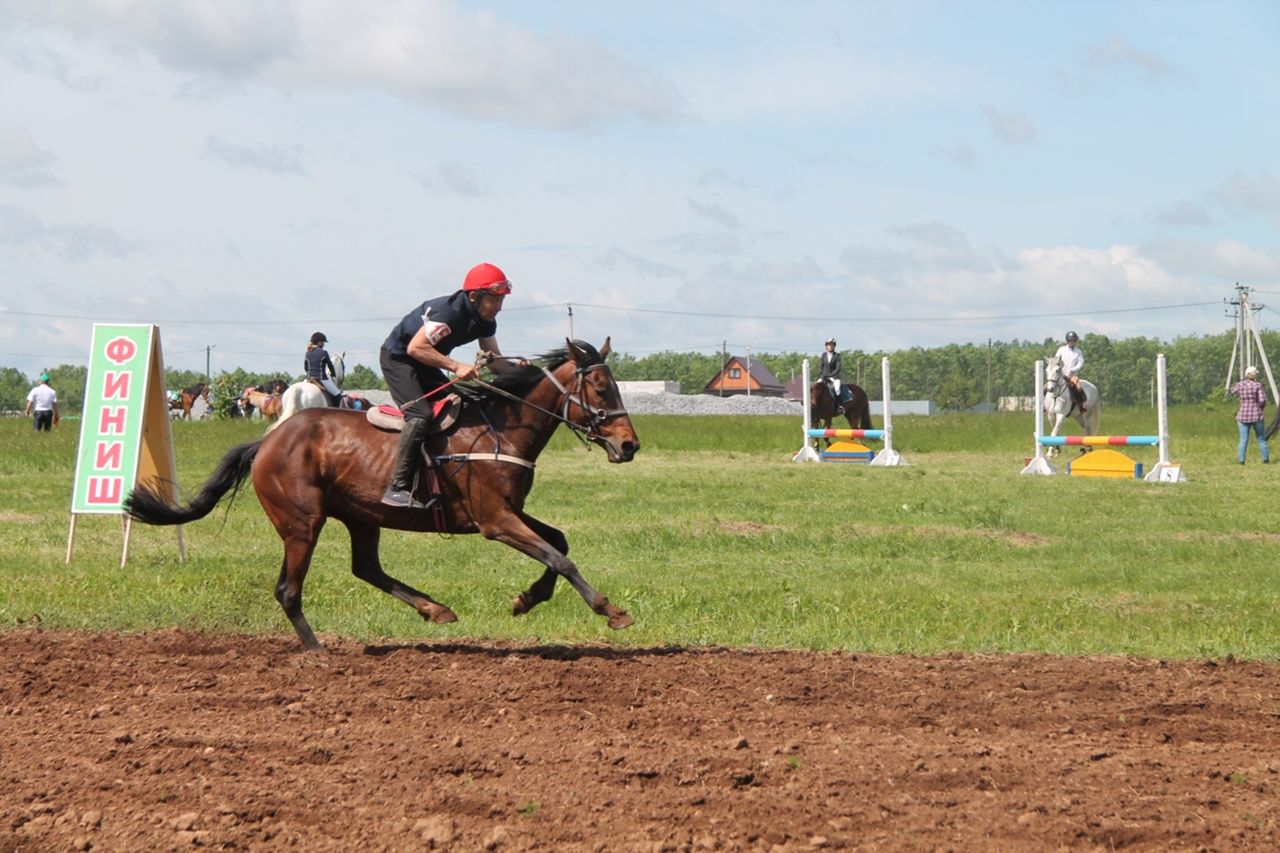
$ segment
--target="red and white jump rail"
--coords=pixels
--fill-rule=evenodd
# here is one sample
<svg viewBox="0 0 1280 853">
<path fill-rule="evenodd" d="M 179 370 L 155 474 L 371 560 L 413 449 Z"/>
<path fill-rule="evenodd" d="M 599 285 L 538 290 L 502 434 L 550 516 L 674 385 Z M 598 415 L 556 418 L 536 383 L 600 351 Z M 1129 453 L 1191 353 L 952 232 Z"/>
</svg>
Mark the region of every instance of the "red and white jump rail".
<svg viewBox="0 0 1280 853">
<path fill-rule="evenodd" d="M 893 433 L 891 411 L 890 370 L 888 357 L 882 357 L 882 413 L 883 429 L 814 429 L 810 420 L 811 405 L 810 394 L 811 383 L 809 361 L 805 359 L 802 366 L 803 446 L 792 459 L 796 462 L 809 461 L 818 462 L 823 461 L 817 440 L 824 438 L 862 438 L 883 440 L 884 448 L 875 454 L 869 463 L 873 466 L 889 467 L 909 464 L 893 449 L 892 440 Z"/>
<path fill-rule="evenodd" d="M 1157 358 L 1157 435 L 1082 435 L 1044 436 L 1045 362 L 1039 359 L 1035 364 L 1035 455 L 1020 473 L 1025 474 L 1052 475 L 1057 472 L 1046 456 L 1045 447 L 1077 446 L 1092 447 L 1123 446 L 1157 446 L 1159 451 L 1159 461 L 1144 478 L 1146 482 L 1186 482 L 1180 466 L 1170 462 L 1168 447 L 1169 443 L 1166 383 L 1166 356 L 1160 353 Z"/>
</svg>

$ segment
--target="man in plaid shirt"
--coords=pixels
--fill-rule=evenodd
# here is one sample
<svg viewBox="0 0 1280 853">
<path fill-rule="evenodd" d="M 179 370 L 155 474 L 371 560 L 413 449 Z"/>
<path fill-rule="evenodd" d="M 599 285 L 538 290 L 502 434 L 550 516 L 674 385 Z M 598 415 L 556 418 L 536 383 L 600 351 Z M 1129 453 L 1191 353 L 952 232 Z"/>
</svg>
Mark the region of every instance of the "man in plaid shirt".
<svg viewBox="0 0 1280 853">
<path fill-rule="evenodd" d="M 1250 429 L 1255 435 L 1263 464 L 1269 464 L 1269 449 L 1265 436 L 1265 423 L 1263 413 L 1266 403 L 1265 389 L 1257 380 L 1257 367 L 1249 366 L 1245 369 L 1244 378 L 1229 390 L 1230 394 L 1237 396 L 1240 400 L 1239 408 L 1236 418 L 1239 432 L 1238 463 L 1244 465 Z"/>
</svg>

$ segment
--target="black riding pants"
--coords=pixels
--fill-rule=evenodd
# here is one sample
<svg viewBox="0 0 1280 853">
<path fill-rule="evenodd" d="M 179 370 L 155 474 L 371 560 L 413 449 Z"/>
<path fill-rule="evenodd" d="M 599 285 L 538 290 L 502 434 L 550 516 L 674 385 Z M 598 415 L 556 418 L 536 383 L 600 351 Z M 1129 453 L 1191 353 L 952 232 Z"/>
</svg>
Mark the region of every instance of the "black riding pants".
<svg viewBox="0 0 1280 853">
<path fill-rule="evenodd" d="M 443 371 L 422 364 L 409 357 L 391 354 L 385 348 L 380 350 L 380 364 L 383 375 L 393 400 L 403 413 L 406 419 L 432 419 L 432 400 L 445 396 L 450 390 L 443 386 L 450 381 Z"/>
</svg>

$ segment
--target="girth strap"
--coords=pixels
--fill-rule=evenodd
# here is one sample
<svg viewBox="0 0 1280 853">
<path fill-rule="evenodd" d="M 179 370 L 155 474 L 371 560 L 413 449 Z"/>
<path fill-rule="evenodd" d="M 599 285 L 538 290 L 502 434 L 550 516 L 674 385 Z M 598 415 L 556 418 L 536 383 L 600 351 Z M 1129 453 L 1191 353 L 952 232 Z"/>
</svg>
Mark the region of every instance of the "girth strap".
<svg viewBox="0 0 1280 853">
<path fill-rule="evenodd" d="M 531 470 L 535 468 L 535 463 L 518 457 L 500 453 L 460 453 L 458 454 L 447 454 L 434 457 L 436 462 L 497 461 L 520 465 Z"/>
</svg>

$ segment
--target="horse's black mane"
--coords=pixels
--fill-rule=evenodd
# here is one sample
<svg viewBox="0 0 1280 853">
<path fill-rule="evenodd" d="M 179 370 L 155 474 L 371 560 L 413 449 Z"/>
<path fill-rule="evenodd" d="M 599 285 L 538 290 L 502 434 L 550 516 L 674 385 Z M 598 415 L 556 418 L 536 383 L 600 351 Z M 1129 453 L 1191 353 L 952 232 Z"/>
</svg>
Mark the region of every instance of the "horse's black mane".
<svg viewBox="0 0 1280 853">
<path fill-rule="evenodd" d="M 526 366 L 516 366 L 497 376 L 488 384 L 504 392 L 523 398 L 545 377 L 543 370 L 554 371 L 571 359 L 567 346 L 538 355 Z M 459 383 L 455 387 L 465 399 L 482 405 L 502 396 L 489 388 L 468 383 Z M 586 355 L 588 364 L 596 364 L 604 362 L 594 345 L 576 339 L 573 344 Z"/>
</svg>

